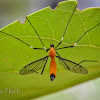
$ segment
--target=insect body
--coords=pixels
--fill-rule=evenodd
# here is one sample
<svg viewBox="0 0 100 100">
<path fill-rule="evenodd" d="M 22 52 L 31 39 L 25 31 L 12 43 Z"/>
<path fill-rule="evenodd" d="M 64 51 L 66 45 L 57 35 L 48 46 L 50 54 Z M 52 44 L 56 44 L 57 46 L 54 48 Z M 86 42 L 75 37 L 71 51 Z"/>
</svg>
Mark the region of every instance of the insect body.
<svg viewBox="0 0 100 100">
<path fill-rule="evenodd" d="M 36 50 L 37 49 L 41 50 L 45 50 L 47 53 L 49 50 L 49 54 L 46 56 L 38 60 L 34 61 L 27 65 L 22 68 L 19 72 L 20 75 L 24 75 L 33 73 L 35 72 L 39 74 L 43 74 L 45 67 L 49 57 L 51 57 L 50 68 L 50 78 L 52 82 L 55 79 L 57 71 L 57 67 L 55 59 L 56 56 L 58 58 L 59 62 L 60 65 L 67 70 L 68 70 L 75 73 L 86 74 L 88 73 L 88 70 L 84 67 L 80 65 L 82 63 L 87 61 L 89 62 L 92 60 L 84 60 L 78 63 L 76 63 L 67 59 L 62 58 L 58 53 L 57 50 L 68 48 L 72 48 L 76 46 L 75 45 L 77 45 L 77 44 L 83 37 L 86 33 L 90 31 L 96 27 L 100 25 L 100 22 L 85 32 L 76 42 L 75 44 L 74 42 L 74 45 L 68 46 L 63 47 L 59 48 L 58 48 L 59 46 L 62 42 L 67 29 L 70 21 L 75 11 L 77 5 L 76 4 L 75 8 L 72 13 L 70 17 L 70 19 L 69 19 L 64 32 L 63 36 L 61 40 L 58 44 L 58 45 L 54 47 L 53 43 L 52 45 L 51 43 L 50 48 L 46 49 L 40 37 L 39 36 L 38 32 L 36 30 L 33 25 L 27 17 L 26 18 L 28 21 L 30 25 L 33 29 L 37 35 L 40 41 L 43 46 L 43 48 L 35 48 L 30 45 L 26 43 L 20 39 L 5 32 L 1 31 L 0 32 L 7 35 L 12 37 L 16 39 L 29 47 Z M 41 70 L 41 73 L 37 72 Z"/>
<path fill-rule="evenodd" d="M 55 59 L 56 54 L 55 49 L 53 44 L 49 47 L 52 47 L 50 49 L 49 56 L 51 57 L 50 68 L 50 76 L 52 82 L 56 76 L 57 68 L 56 62 Z"/>
</svg>

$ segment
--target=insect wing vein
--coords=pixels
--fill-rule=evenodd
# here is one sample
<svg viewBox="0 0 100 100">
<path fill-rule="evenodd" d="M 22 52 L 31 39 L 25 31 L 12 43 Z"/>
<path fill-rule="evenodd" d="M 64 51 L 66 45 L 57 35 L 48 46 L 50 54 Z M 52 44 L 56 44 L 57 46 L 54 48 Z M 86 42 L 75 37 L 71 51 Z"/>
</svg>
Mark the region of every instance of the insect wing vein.
<svg viewBox="0 0 100 100">
<path fill-rule="evenodd" d="M 66 59 L 62 58 L 58 56 L 56 56 L 59 60 L 59 64 L 66 69 L 70 71 L 75 73 L 86 74 L 88 73 L 88 70 L 84 67 L 76 63 Z"/>
<path fill-rule="evenodd" d="M 39 73 L 36 71 L 38 71 L 43 68 L 46 64 L 47 60 L 49 56 L 45 56 L 47 57 L 42 58 L 31 63 L 23 67 L 19 72 L 20 75 L 24 75 L 29 74 L 36 72 Z"/>
</svg>

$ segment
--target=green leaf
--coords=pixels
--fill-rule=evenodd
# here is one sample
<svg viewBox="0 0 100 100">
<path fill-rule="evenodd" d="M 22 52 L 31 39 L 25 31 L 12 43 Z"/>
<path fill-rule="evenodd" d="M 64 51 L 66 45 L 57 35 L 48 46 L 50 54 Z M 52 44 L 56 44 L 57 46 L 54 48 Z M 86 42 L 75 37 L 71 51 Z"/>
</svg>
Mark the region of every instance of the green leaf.
<svg viewBox="0 0 100 100">
<path fill-rule="evenodd" d="M 26 65 L 47 55 L 49 54 L 44 51 L 45 50 L 34 50 L 29 47 L 16 39 L 6 35 L 0 32 L 0 85 L 0 89 L 1 89 L 5 92 L 5 88 L 16 89 L 16 88 L 20 89 L 20 93 L 8 93 L 9 91 L 7 93 L 0 93 L 0 98 L 3 100 L 16 100 L 14 99 L 23 100 L 28 100 L 32 98 L 34 98 L 47 94 L 64 89 L 81 83 L 98 77 L 100 76 L 100 25 L 99 25 L 87 33 L 74 48 L 63 49 L 58 51 L 62 58 L 68 59 L 77 63 L 78 63 L 83 60 L 95 60 L 99 62 L 86 62 L 81 65 L 87 68 L 89 73 L 86 75 L 82 75 L 74 73 L 67 71 L 60 66 L 57 59 L 56 58 L 57 64 L 57 75 L 54 81 L 52 83 L 50 80 L 50 76 L 49 72 L 50 68 L 50 57 L 43 74 L 44 75 L 39 75 L 36 73 L 28 75 L 22 76 L 18 73 L 20 69 Z M 47 7 L 35 13 L 28 16 L 27 16 L 39 34 L 46 48 L 50 48 L 50 43 L 52 43 L 56 46 L 60 41 L 63 35 L 65 28 L 70 17 L 77 3 L 76 1 L 66 1 L 59 3 L 59 4 L 54 11 L 49 7 Z M 77 41 L 84 33 L 85 32 L 99 23 L 100 23 L 100 8 L 89 8 L 82 11 L 76 10 L 70 22 L 62 43 L 60 47 L 71 45 Z M 13 23 L 1 29 L 0 31 L 5 32 L 8 34 L 15 36 L 24 41 L 28 44 L 36 48 L 37 47 L 42 47 L 42 45 L 36 34 L 33 29 L 30 25 L 28 21 L 26 20 L 23 24 L 18 21 L 16 21 Z"/>
</svg>

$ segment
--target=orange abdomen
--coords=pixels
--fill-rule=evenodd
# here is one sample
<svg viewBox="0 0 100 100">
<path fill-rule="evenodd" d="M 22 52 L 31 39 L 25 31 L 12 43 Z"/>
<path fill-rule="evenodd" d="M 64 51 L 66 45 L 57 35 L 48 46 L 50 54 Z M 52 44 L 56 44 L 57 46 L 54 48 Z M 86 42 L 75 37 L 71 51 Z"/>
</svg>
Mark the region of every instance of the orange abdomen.
<svg viewBox="0 0 100 100">
<path fill-rule="evenodd" d="M 55 58 L 51 58 L 50 67 L 50 77 L 52 73 L 53 74 L 56 76 L 57 68 L 57 67 L 56 63 Z"/>
<path fill-rule="evenodd" d="M 55 49 L 56 48 L 51 47 L 50 49 L 49 56 L 51 57 L 50 68 L 50 76 L 52 82 L 54 79 L 55 79 L 57 70 L 57 67 L 55 59 L 56 54 Z"/>
</svg>

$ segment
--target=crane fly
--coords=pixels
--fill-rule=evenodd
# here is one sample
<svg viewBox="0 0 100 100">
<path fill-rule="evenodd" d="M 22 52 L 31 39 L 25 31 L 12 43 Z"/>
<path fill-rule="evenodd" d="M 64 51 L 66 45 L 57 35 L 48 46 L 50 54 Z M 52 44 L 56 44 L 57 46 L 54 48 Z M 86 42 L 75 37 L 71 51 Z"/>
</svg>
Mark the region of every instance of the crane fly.
<svg viewBox="0 0 100 100">
<path fill-rule="evenodd" d="M 80 65 L 81 63 L 86 62 L 86 61 L 91 62 L 91 60 L 84 60 L 79 63 L 76 63 L 67 59 L 62 58 L 58 53 L 56 50 L 68 48 L 71 48 L 75 46 L 83 37 L 86 33 L 90 31 L 96 27 L 100 25 L 100 23 L 99 23 L 88 30 L 78 39 L 76 43 L 74 43 L 74 45 L 62 47 L 60 48 L 58 48 L 59 46 L 62 42 L 67 29 L 71 19 L 76 9 L 77 5 L 76 5 L 67 23 L 63 36 L 61 40 L 56 47 L 55 45 L 54 47 L 54 44 L 52 44 L 51 43 L 50 48 L 46 49 L 38 33 L 33 25 L 27 17 L 26 16 L 26 21 L 27 19 L 30 25 L 33 29 L 37 35 L 40 41 L 43 46 L 43 48 L 34 48 L 30 45 L 18 38 L 2 31 L 0 31 L 2 33 L 12 37 L 18 40 L 28 46 L 32 48 L 33 49 L 45 50 L 47 53 L 49 50 L 49 54 L 46 56 L 40 59 L 30 63 L 22 68 L 19 72 L 20 75 L 24 75 L 34 73 L 34 72 L 39 74 L 43 74 L 45 67 L 49 57 L 51 58 L 50 67 L 50 78 L 52 82 L 55 79 L 57 71 L 57 65 L 55 59 L 55 57 L 57 57 L 59 61 L 59 64 L 67 70 L 68 70 L 75 73 L 86 74 L 88 73 L 88 70 L 84 67 Z M 37 72 L 40 70 L 41 70 L 41 73 Z"/>
</svg>

